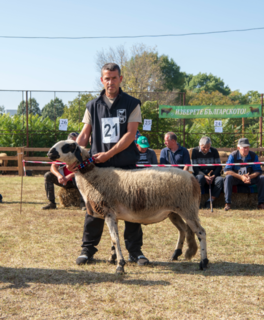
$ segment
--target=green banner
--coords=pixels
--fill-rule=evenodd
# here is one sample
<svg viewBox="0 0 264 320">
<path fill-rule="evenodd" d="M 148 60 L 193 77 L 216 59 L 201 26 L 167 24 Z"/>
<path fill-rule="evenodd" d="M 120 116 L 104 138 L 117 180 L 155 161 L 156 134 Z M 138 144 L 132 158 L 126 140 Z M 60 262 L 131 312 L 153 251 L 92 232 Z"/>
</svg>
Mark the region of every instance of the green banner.
<svg viewBox="0 0 264 320">
<path fill-rule="evenodd" d="M 180 118 L 184 119 L 197 118 L 236 118 L 257 117 L 261 117 L 261 105 L 260 104 L 256 105 L 241 105 L 219 106 L 214 105 L 208 106 L 173 106 L 159 105 L 159 118 Z"/>
</svg>

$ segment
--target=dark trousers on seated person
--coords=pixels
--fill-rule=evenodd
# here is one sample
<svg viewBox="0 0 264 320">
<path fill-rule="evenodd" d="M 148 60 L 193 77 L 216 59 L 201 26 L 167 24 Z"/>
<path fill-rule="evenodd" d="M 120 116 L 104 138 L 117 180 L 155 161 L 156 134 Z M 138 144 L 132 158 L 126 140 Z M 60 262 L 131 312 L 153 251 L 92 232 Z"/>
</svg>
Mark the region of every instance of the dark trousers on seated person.
<svg viewBox="0 0 264 320">
<path fill-rule="evenodd" d="M 246 184 L 239 179 L 234 177 L 230 175 L 227 175 L 225 179 L 224 186 L 225 198 L 225 202 L 230 204 L 231 202 L 232 190 L 232 186 L 235 185 L 246 185 L 248 186 L 253 185 L 257 185 L 258 191 L 258 204 L 264 203 L 264 176 L 258 176 L 258 177 L 251 180 L 251 184 Z"/>
<path fill-rule="evenodd" d="M 212 197 L 218 198 L 223 188 L 223 178 L 220 176 L 218 176 L 214 178 L 212 185 Z M 203 188 L 209 190 L 209 185 L 208 185 L 204 176 L 205 175 L 199 174 L 201 175 L 197 175 L 196 178 L 200 185 L 201 191 L 202 189 Z"/>
<path fill-rule="evenodd" d="M 63 185 L 58 182 L 58 178 L 51 172 L 47 172 L 44 176 L 45 180 L 45 188 L 47 197 L 50 202 L 55 203 L 55 199 L 54 184 L 61 187 L 68 189 L 75 188 L 77 189 L 76 182 L 75 184 L 75 180 L 73 177 L 72 181 L 68 181 L 66 185 Z M 80 199 L 81 199 L 82 202 L 82 196 Z"/>
<path fill-rule="evenodd" d="M 104 220 L 99 218 L 95 218 L 92 216 L 86 213 L 84 227 L 83 237 L 82 242 L 83 240 L 82 249 L 83 247 L 82 253 L 85 253 L 89 255 L 94 255 L 98 251 L 96 247 L 99 243 L 103 232 L 104 224 Z M 137 223 L 133 223 L 125 221 L 125 227 L 124 236 L 126 249 L 131 253 L 140 251 L 143 244 L 142 239 L 143 235 L 141 227 L 141 224 Z"/>
</svg>

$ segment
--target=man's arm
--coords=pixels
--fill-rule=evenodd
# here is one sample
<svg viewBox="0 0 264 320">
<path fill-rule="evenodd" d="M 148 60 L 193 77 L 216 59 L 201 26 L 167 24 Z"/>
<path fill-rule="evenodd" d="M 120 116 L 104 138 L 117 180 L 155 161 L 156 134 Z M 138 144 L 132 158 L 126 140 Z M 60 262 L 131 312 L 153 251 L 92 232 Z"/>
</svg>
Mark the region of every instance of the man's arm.
<svg viewBox="0 0 264 320">
<path fill-rule="evenodd" d="M 88 143 L 92 128 L 93 127 L 89 124 L 84 124 L 84 126 L 81 132 L 77 138 L 76 141 L 80 146 L 85 147 Z"/>
<path fill-rule="evenodd" d="M 127 126 L 127 133 L 123 135 L 123 136 L 109 151 L 105 152 L 101 152 L 94 155 L 95 161 L 97 163 L 104 163 L 115 155 L 126 149 L 135 139 L 135 137 L 138 127 L 138 122 L 129 122 Z"/>
<path fill-rule="evenodd" d="M 184 150 L 183 159 L 183 164 L 191 164 L 190 157 L 189 153 L 187 149 Z M 189 168 L 188 166 L 184 166 L 183 170 L 186 171 L 190 170 L 189 169 Z"/>
<path fill-rule="evenodd" d="M 59 183 L 65 185 L 66 185 L 67 181 L 68 181 L 59 171 L 59 165 L 53 164 L 52 163 L 50 170 L 57 178 Z"/>
</svg>

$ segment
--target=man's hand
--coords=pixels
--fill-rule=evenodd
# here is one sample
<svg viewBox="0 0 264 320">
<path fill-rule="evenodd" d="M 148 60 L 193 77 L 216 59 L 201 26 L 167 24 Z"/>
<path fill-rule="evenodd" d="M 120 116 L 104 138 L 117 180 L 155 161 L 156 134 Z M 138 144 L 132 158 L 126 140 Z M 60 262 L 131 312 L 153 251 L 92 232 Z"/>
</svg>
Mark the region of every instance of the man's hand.
<svg viewBox="0 0 264 320">
<path fill-rule="evenodd" d="M 63 176 L 61 176 L 58 178 L 58 182 L 63 185 L 66 185 L 68 180 Z"/>
<path fill-rule="evenodd" d="M 110 158 L 107 152 L 101 152 L 99 153 L 93 155 L 93 156 L 95 159 L 95 163 L 103 163 L 110 159 Z"/>
<path fill-rule="evenodd" d="M 250 184 L 251 183 L 251 179 L 249 175 L 249 173 L 245 174 L 241 176 L 241 180 L 246 184 Z"/>
<path fill-rule="evenodd" d="M 212 184 L 215 177 L 215 175 L 211 176 L 209 176 L 205 175 L 206 182 L 208 185 Z"/>
</svg>

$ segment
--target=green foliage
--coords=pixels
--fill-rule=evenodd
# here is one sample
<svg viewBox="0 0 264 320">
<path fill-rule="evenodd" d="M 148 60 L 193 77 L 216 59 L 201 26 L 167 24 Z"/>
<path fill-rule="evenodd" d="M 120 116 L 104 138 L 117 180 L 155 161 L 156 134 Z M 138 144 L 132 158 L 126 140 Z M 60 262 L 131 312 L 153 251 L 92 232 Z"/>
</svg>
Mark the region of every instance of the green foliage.
<svg viewBox="0 0 264 320">
<path fill-rule="evenodd" d="M 81 96 L 76 98 L 72 101 L 69 101 L 69 106 L 65 106 L 63 115 L 62 116 L 63 119 L 67 119 L 72 121 L 73 122 L 78 123 L 82 121 L 86 108 L 86 104 L 90 101 L 96 98 L 97 97 L 91 94 L 82 94 Z"/>
<path fill-rule="evenodd" d="M 225 85 L 223 80 L 211 74 L 207 75 L 206 73 L 200 73 L 194 76 L 190 74 L 191 75 L 185 75 L 185 88 L 186 90 L 190 90 L 195 92 L 198 93 L 202 91 L 208 92 L 210 93 L 214 91 L 218 91 L 224 95 L 228 95 L 231 91 L 229 87 Z"/>
<path fill-rule="evenodd" d="M 71 121 L 69 121 L 68 126 L 68 132 L 66 132 L 58 131 L 59 123 L 59 119 L 56 120 L 56 123 L 48 118 L 48 117 L 44 119 L 38 115 L 32 115 L 31 120 L 29 123 L 29 147 L 51 147 L 55 143 L 60 140 L 65 140 L 69 132 L 77 131 L 78 127 L 78 124 Z M 26 146 L 26 125 L 25 120 L 22 115 L 16 115 L 12 117 L 5 114 L 0 117 L 0 125 L 1 129 L 6 134 L 0 135 L 0 146 L 5 147 L 13 147 Z"/>
<path fill-rule="evenodd" d="M 195 106 L 196 105 L 235 105 L 239 104 L 239 101 L 230 99 L 229 96 L 226 96 L 221 93 L 218 91 L 214 91 L 210 93 L 209 92 L 201 91 L 200 92 L 194 95 L 193 96 L 189 101 L 188 104 L 191 105 Z"/>
<path fill-rule="evenodd" d="M 142 119 L 142 124 L 139 125 L 139 130 L 141 134 L 147 137 L 150 143 L 151 148 L 158 149 L 164 147 L 164 134 L 170 131 L 174 131 L 176 133 L 179 129 L 180 119 L 159 119 L 159 107 L 157 101 L 145 101 L 141 107 Z M 143 131 L 144 119 L 152 119 L 152 131 Z"/>
<path fill-rule="evenodd" d="M 181 71 L 180 73 L 180 68 L 175 62 L 173 59 L 169 59 L 169 57 L 165 55 L 159 56 L 160 68 L 163 75 L 163 88 L 166 90 L 172 91 L 176 89 L 182 89 L 185 80 L 184 75 Z"/>
<path fill-rule="evenodd" d="M 62 100 L 57 97 L 53 100 L 52 100 L 47 104 L 43 107 L 42 111 L 42 115 L 43 119 L 47 118 L 48 117 L 53 121 L 59 117 L 63 114 L 65 105 L 63 104 Z"/>
<path fill-rule="evenodd" d="M 39 105 L 35 98 L 33 98 L 28 100 L 28 113 L 34 115 L 41 115 L 41 111 L 39 107 Z M 26 114 L 26 103 L 23 99 L 18 106 L 17 113 L 17 115 L 21 115 Z"/>
<path fill-rule="evenodd" d="M 246 95 L 245 96 L 248 101 L 249 104 L 260 104 L 261 102 L 261 94 L 256 91 L 248 91 Z"/>
<path fill-rule="evenodd" d="M 191 148 L 199 145 L 199 140 L 202 138 L 200 137 L 209 135 L 212 141 L 212 146 L 217 148 L 220 147 L 236 147 L 237 141 L 241 136 L 242 125 L 237 126 L 232 124 L 231 119 L 226 119 L 222 120 L 223 129 L 223 133 L 214 133 L 214 119 L 195 119 L 192 125 L 187 125 L 185 129 L 186 135 L 186 147 Z"/>
</svg>

